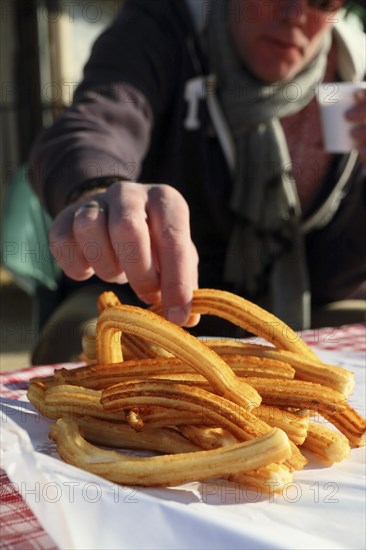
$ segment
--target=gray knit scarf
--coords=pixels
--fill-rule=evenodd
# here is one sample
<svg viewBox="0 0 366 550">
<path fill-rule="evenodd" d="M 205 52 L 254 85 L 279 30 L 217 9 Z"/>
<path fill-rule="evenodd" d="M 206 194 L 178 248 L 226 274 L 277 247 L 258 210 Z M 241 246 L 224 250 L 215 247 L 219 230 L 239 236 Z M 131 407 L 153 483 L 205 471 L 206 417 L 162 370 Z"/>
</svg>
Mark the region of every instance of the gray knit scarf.
<svg viewBox="0 0 366 550">
<path fill-rule="evenodd" d="M 238 58 L 231 43 L 224 12 L 227 0 L 215 0 L 215 9 L 211 11 L 205 35 L 205 39 L 211 67 L 217 78 L 219 98 L 235 143 L 236 153 L 236 165 L 233 190 L 230 205 L 236 220 L 228 248 L 224 277 L 235 291 L 245 292 L 248 298 L 253 299 L 266 295 L 267 299 L 263 304 L 295 329 L 306 328 L 310 322 L 310 297 L 307 268 L 300 229 L 301 212 L 291 165 L 291 161 L 285 137 L 279 119 L 297 112 L 306 106 L 314 96 L 316 83 L 322 81 L 326 69 L 327 57 L 331 42 L 331 33 L 327 34 L 321 50 L 309 65 L 291 81 L 268 85 L 261 82 L 248 72 Z"/>
</svg>

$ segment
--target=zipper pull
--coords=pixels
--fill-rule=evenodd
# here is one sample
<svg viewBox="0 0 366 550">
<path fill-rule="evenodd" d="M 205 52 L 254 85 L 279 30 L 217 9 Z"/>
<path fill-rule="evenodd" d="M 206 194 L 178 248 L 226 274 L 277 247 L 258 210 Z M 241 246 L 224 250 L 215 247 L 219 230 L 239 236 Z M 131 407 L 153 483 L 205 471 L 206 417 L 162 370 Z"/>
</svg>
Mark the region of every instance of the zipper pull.
<svg viewBox="0 0 366 550">
<path fill-rule="evenodd" d="M 198 76 L 191 79 L 186 82 L 184 92 L 184 99 L 188 104 L 187 113 L 186 117 L 184 121 L 184 128 L 188 130 L 197 130 L 200 126 L 200 121 L 198 117 L 199 106 L 199 102 L 206 97 L 206 77 L 202 76 Z"/>
</svg>

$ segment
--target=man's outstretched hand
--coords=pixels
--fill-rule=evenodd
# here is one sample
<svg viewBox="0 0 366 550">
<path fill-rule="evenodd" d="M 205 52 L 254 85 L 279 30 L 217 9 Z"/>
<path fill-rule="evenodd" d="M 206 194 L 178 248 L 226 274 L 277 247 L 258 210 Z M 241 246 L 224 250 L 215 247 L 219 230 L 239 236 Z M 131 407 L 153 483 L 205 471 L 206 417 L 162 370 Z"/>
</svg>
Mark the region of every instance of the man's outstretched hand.
<svg viewBox="0 0 366 550">
<path fill-rule="evenodd" d="M 123 181 L 115 183 L 105 191 L 83 197 L 60 212 L 54 221 L 49 235 L 50 249 L 65 274 L 74 280 L 83 281 L 95 274 L 103 281 L 123 284 L 128 282 L 139 298 L 149 305 L 162 299 L 165 317 L 179 325 L 192 326 L 198 323 L 199 315 L 191 315 L 192 291 L 198 287 L 198 255 L 190 234 L 189 208 L 185 200 L 177 190 L 170 186 L 162 184 L 142 184 Z"/>
</svg>

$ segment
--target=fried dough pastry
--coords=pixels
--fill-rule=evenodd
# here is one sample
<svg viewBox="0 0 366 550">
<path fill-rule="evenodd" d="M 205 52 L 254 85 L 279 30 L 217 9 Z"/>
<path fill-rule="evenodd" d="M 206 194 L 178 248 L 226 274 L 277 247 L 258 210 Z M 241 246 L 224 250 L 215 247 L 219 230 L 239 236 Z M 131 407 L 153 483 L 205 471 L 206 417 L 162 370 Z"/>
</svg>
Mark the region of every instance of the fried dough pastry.
<svg viewBox="0 0 366 550">
<path fill-rule="evenodd" d="M 79 428 L 82 435 L 87 441 L 93 444 L 115 448 L 121 448 L 152 451 L 169 454 L 194 452 L 202 449 L 202 446 L 197 445 L 180 434 L 177 430 L 169 428 L 148 428 L 138 432 L 126 424 L 119 424 L 112 422 L 89 417 L 83 417 L 74 419 Z"/>
<path fill-rule="evenodd" d="M 55 418 L 54 416 L 50 416 L 46 414 L 45 407 L 45 396 L 46 386 L 40 379 L 35 380 L 31 381 L 27 391 L 27 397 L 32 405 L 44 416 L 50 418 Z"/>
<path fill-rule="evenodd" d="M 273 428 L 261 437 L 249 441 L 212 450 L 148 457 L 125 456 L 115 451 L 98 449 L 83 438 L 75 421 L 61 418 L 51 427 L 50 438 L 56 442 L 58 452 L 64 461 L 84 469 L 111 481 L 123 484 L 149 486 L 172 486 L 193 481 L 204 480 L 236 474 L 240 472 L 252 471 L 275 462 L 280 462 L 286 459 L 291 453 L 287 436 L 281 430 Z"/>
<path fill-rule="evenodd" d="M 241 407 L 225 398 L 200 388 L 164 381 L 153 380 L 147 381 L 138 380 L 117 384 L 108 388 L 102 392 L 101 403 L 106 412 L 120 411 L 130 408 L 134 409 L 152 405 L 160 407 L 171 408 L 195 414 L 201 415 L 201 424 L 206 425 L 212 423 L 229 431 L 240 440 L 247 440 L 264 434 L 270 429 L 268 425 L 245 408 Z"/>
<path fill-rule="evenodd" d="M 188 439 L 205 449 L 212 449 L 240 442 L 228 431 L 221 428 L 194 426 L 181 426 L 179 429 Z M 275 475 L 277 480 L 279 477 L 287 482 L 293 477 L 291 473 L 296 470 L 300 470 L 306 465 L 307 460 L 293 442 L 290 441 L 291 454 L 283 464 L 274 464 L 261 468 L 261 472 L 258 472 L 257 483 L 261 477 L 261 485 L 264 480 L 269 481 Z M 255 476 L 257 472 L 252 472 L 248 475 Z M 244 482 L 244 476 L 241 481 Z"/>
<path fill-rule="evenodd" d="M 174 426 L 180 428 L 181 425 L 202 425 L 202 412 L 190 412 L 186 410 L 179 410 L 163 407 L 155 407 L 149 406 L 139 411 L 139 417 L 145 427 L 152 427 L 156 428 Z M 210 424 L 207 420 L 207 425 L 211 425 Z"/>
<path fill-rule="evenodd" d="M 131 331 L 135 332 L 138 328 L 139 335 L 160 345 L 204 376 L 218 394 L 222 395 L 240 405 L 249 409 L 259 405 L 261 400 L 257 391 L 237 377 L 229 366 L 215 353 L 189 333 L 152 312 L 129 306 L 116 306 L 102 311 L 98 319 L 96 339 L 97 349 L 97 356 L 103 358 L 103 363 L 121 362 L 121 347 L 113 344 L 115 339 L 119 342 L 122 330 L 127 332 Z"/>
<path fill-rule="evenodd" d="M 290 445 L 291 449 L 291 455 L 288 459 L 283 465 L 289 468 L 290 471 L 301 471 L 308 462 L 308 459 L 303 455 L 300 449 L 293 441 L 289 440 Z"/>
<path fill-rule="evenodd" d="M 122 343 L 122 351 L 124 359 L 134 359 L 153 358 L 161 356 L 167 357 L 172 355 L 170 353 L 155 344 L 138 337 L 137 335 L 127 333 L 123 336 Z M 109 307 L 121 305 L 121 303 L 117 296 L 111 291 L 106 291 L 101 293 L 97 301 L 97 305 L 99 313 Z"/>
<path fill-rule="evenodd" d="M 161 357 L 152 359 L 131 360 L 104 365 L 90 365 L 71 369 L 58 369 L 53 376 L 61 383 L 80 385 L 92 389 L 103 389 L 111 385 L 130 379 L 159 377 L 163 378 L 176 377 L 178 381 L 179 375 L 194 374 L 198 372 L 175 357 Z M 294 369 L 285 363 L 271 360 L 263 361 L 255 357 L 248 358 L 232 355 L 222 357 L 239 378 L 252 376 L 292 379 L 294 374 Z M 202 381 L 207 379 L 201 377 Z M 200 380 L 199 376 L 196 380 Z"/>
<path fill-rule="evenodd" d="M 89 326 L 82 340 L 84 357 L 90 365 L 71 370 L 65 369 L 56 370 L 53 376 L 30 381 L 28 398 L 42 414 L 57 420 L 49 436 L 56 442 L 59 454 L 65 461 L 116 482 L 132 485 L 165 486 L 220 477 L 260 491 L 277 492 L 293 480 L 294 471 L 302 469 L 307 461 L 301 450 L 310 451 L 329 463 L 348 457 L 351 445 L 364 445 L 366 422 L 346 401 L 354 386 L 353 373 L 321 362 L 302 340 L 282 322 L 250 302 L 226 292 L 203 289 L 194 292 L 193 312 L 220 316 L 268 340 L 271 346 L 232 341 L 214 340 L 200 341 L 184 330 L 151 311 L 121 304 L 113 292 L 102 293 L 98 301 L 99 316 L 96 326 Z M 165 456 L 136 457 L 100 449 L 94 445 L 161 453 Z M 332 423 L 340 432 L 309 422 L 310 414 L 319 414 Z M 159 312 L 159 306 L 153 306 L 154 311 Z"/>
<path fill-rule="evenodd" d="M 226 357 L 231 354 L 246 356 L 254 356 L 266 359 L 272 359 L 285 362 L 295 369 L 295 378 L 320 384 L 334 389 L 342 393 L 345 397 L 349 397 L 352 393 L 354 388 L 354 373 L 342 367 L 323 363 L 318 359 L 313 359 L 300 354 L 285 350 L 281 350 L 268 346 L 231 340 L 224 341 L 215 339 L 207 339 L 205 344 L 222 356 Z"/>
<path fill-rule="evenodd" d="M 124 333 L 122 340 L 122 345 L 123 355 L 126 360 L 130 359 L 139 359 L 165 357 L 172 357 L 172 354 L 151 342 L 149 342 L 145 339 L 139 338 L 137 335 Z"/>
<path fill-rule="evenodd" d="M 107 308 L 116 306 L 121 305 L 121 303 L 119 299 L 113 291 L 104 291 L 98 296 L 97 303 L 97 308 L 99 313 L 100 313 Z"/>
<path fill-rule="evenodd" d="M 229 480 L 245 486 L 255 492 L 272 494 L 281 492 L 283 488 L 293 481 L 294 477 L 293 470 L 291 470 L 283 464 L 273 464 L 264 468 L 260 468 L 251 472 L 245 472 L 229 476 Z"/>
<path fill-rule="evenodd" d="M 247 382 L 255 387 L 262 397 L 263 404 L 287 408 L 288 407 L 304 409 L 310 409 L 318 412 L 322 414 L 331 414 L 346 408 L 346 404 L 345 397 L 335 390 L 310 382 L 295 380 L 271 379 L 260 378 L 246 378 Z"/>
<path fill-rule="evenodd" d="M 93 389 L 104 389 L 109 386 L 114 385 L 127 379 L 149 378 L 155 375 L 162 375 L 195 373 L 196 371 L 183 363 L 181 360 L 173 357 L 169 358 L 161 358 L 123 361 L 122 362 L 103 365 L 85 366 L 70 370 L 68 369 L 58 369 L 53 376 L 61 383 L 80 385 Z"/>
<path fill-rule="evenodd" d="M 316 355 L 296 333 L 282 321 L 272 314 L 253 303 L 241 297 L 226 291 L 211 289 L 199 289 L 194 291 L 192 302 L 192 313 L 215 315 L 232 323 L 255 335 L 259 336 L 270 342 L 277 348 L 297 352 L 305 357 L 317 359 Z M 162 315 L 162 308 L 161 304 L 152 305 L 150 310 Z"/>
<path fill-rule="evenodd" d="M 338 392 L 329 388 L 309 382 L 290 380 L 279 380 L 269 379 L 265 382 L 263 378 L 248 378 L 247 381 L 252 384 L 259 392 L 263 400 L 263 404 L 284 407 L 291 407 L 308 408 L 314 413 L 319 413 L 343 433 L 352 445 L 359 447 L 365 445 L 366 420 L 346 402 L 345 397 Z"/>
<path fill-rule="evenodd" d="M 170 406 L 177 410 L 181 410 L 201 416 L 201 425 L 211 424 L 225 429 L 240 441 L 249 440 L 264 434 L 271 428 L 268 424 L 248 411 L 240 407 L 228 400 L 203 389 L 164 381 L 152 381 L 134 381 L 122 383 L 108 388 L 102 392 L 101 403 L 107 411 L 132 409 L 141 408 L 152 405 L 166 408 Z M 292 469 L 301 469 L 306 461 L 297 447 L 289 442 L 293 453 L 286 464 Z"/>
<path fill-rule="evenodd" d="M 100 402 L 101 392 L 81 387 L 66 385 L 56 385 L 46 389 L 44 396 L 44 416 L 51 418 L 69 417 L 71 418 L 75 417 L 86 416 L 118 422 L 125 422 L 125 416 L 123 412 L 109 412 L 104 409 Z"/>
<path fill-rule="evenodd" d="M 177 426 L 180 430 L 183 425 L 185 436 L 191 428 L 198 428 L 197 432 L 193 429 L 190 433 L 201 433 L 201 425 L 203 418 L 202 413 L 190 412 L 186 410 L 178 410 L 159 407 L 146 407 L 138 413 L 139 420 L 137 421 L 147 427 L 159 427 Z M 256 416 L 270 426 L 283 429 L 291 441 L 298 445 L 302 444 L 307 434 L 310 414 L 302 415 L 275 407 L 262 405 L 251 412 Z M 234 436 L 221 428 L 215 428 L 215 424 L 212 422 L 204 427 L 211 436 L 217 438 L 216 429 L 223 433 L 223 439 L 228 438 L 232 439 Z"/>
<path fill-rule="evenodd" d="M 221 356 L 225 361 L 233 370 L 237 376 L 246 378 L 247 377 L 281 378 L 286 379 L 293 379 L 295 375 L 295 369 L 290 365 L 282 360 L 270 359 L 253 356 L 227 355 L 223 354 Z"/>
<path fill-rule="evenodd" d="M 251 411 L 252 413 L 259 417 L 269 425 L 273 427 L 277 427 L 284 430 L 287 434 L 290 440 L 297 445 L 301 445 L 307 436 L 309 425 L 310 414 L 300 415 L 282 408 L 262 404 L 257 408 Z"/>
<path fill-rule="evenodd" d="M 362 416 L 347 403 L 345 403 L 343 408 L 332 411 L 325 411 L 321 412 L 322 416 L 335 426 L 340 432 L 344 434 L 352 445 L 356 447 L 360 447 L 365 445 L 366 421 Z"/>
<path fill-rule="evenodd" d="M 265 326 L 277 328 L 279 322 L 282 326 L 282 334 L 276 336 L 272 339 L 267 333 L 262 336 L 280 349 L 262 345 L 245 343 L 233 340 L 206 339 L 206 345 L 220 354 L 253 355 L 259 357 L 281 361 L 290 364 L 296 371 L 296 378 L 322 384 L 341 392 L 347 397 L 352 393 L 354 386 L 354 374 L 342 367 L 325 364 L 319 360 L 314 352 L 294 333 L 284 324 L 267 312 L 245 300 L 230 293 L 222 291 L 215 291 L 208 288 L 195 291 L 192 308 L 201 307 L 208 295 L 212 296 L 211 301 L 206 303 L 206 309 L 211 306 L 210 313 L 224 318 L 241 326 L 237 318 L 241 315 L 252 320 L 252 315 L 246 315 L 246 310 L 253 306 L 257 322 L 259 318 L 264 319 Z M 135 334 L 126 334 L 127 342 L 126 349 L 128 354 L 129 346 L 132 346 L 132 352 L 128 356 L 142 358 L 169 355 L 160 347 L 150 343 Z M 104 301 L 110 306 L 119 304 L 119 300 L 111 293 L 102 293 L 107 295 Z M 151 310 L 161 313 L 161 304 L 151 306 Z M 284 345 L 278 345 L 275 337 L 279 340 L 292 340 Z M 230 309 L 226 309 L 228 303 L 235 303 L 234 312 Z M 216 308 L 212 307 L 212 302 L 216 302 Z M 296 353 L 287 350 L 295 348 Z M 148 351 L 145 346 L 150 346 Z M 235 312 L 236 317 L 232 317 Z M 131 338 L 131 343 L 127 340 Z M 309 353 L 313 356 L 312 360 Z"/>
<path fill-rule="evenodd" d="M 196 425 L 181 425 L 178 430 L 190 441 L 194 443 L 202 449 L 207 450 L 218 448 L 229 445 L 235 444 L 239 442 L 230 432 L 221 428 Z"/>
<path fill-rule="evenodd" d="M 348 457 L 351 451 L 349 443 L 345 436 L 323 425 L 311 422 L 309 426 L 308 433 L 302 446 L 302 448 L 310 451 L 324 461 L 330 463 L 339 462 Z"/>
</svg>

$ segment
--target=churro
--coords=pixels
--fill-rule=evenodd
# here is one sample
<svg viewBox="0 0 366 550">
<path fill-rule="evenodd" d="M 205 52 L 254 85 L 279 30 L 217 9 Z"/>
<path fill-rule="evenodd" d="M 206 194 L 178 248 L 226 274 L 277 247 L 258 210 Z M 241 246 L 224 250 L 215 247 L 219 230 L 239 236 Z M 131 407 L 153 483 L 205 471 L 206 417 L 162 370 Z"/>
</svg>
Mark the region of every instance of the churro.
<svg viewBox="0 0 366 550">
<path fill-rule="evenodd" d="M 154 306 L 149 310 L 123 305 L 112 292 L 102 293 L 97 303 L 99 314 L 97 324 L 89 326 L 82 339 L 83 355 L 89 364 L 75 369 L 57 369 L 52 377 L 32 379 L 28 392 L 29 399 L 42 414 L 57 421 L 49 435 L 56 443 L 59 454 L 65 461 L 119 483 L 149 486 L 165 486 L 200 480 L 221 478 L 262 491 L 276 492 L 292 481 L 295 470 L 301 470 L 308 461 L 301 450 L 309 451 L 328 462 L 340 461 L 349 455 L 351 445 L 364 445 L 366 422 L 347 402 L 346 397 L 353 391 L 354 375 L 342 368 L 322 363 L 301 339 L 280 320 L 244 299 L 223 291 L 204 289 L 193 292 L 192 313 L 218 315 L 265 339 L 272 345 L 249 344 L 239 341 L 198 340 L 186 331 L 161 317 L 161 305 Z M 149 457 L 126 456 L 111 450 L 98 449 L 95 445 L 146 451 L 165 455 Z M 319 414 L 333 424 L 337 431 L 309 422 L 310 415 Z"/>
<path fill-rule="evenodd" d="M 322 416 L 335 426 L 339 431 L 345 435 L 351 444 L 356 447 L 360 447 L 365 445 L 366 421 L 362 416 L 347 403 L 345 403 L 344 406 L 332 411 L 328 410 L 321 412 Z"/>
<path fill-rule="evenodd" d="M 148 428 L 138 432 L 126 424 L 112 422 L 89 417 L 83 417 L 74 419 L 79 428 L 82 435 L 87 441 L 93 444 L 115 448 L 121 448 L 152 451 L 168 454 L 185 453 L 202 450 L 202 446 L 197 445 L 180 434 L 177 430 L 169 428 Z"/>
<path fill-rule="evenodd" d="M 268 379 L 256 377 L 257 378 L 246 378 L 247 382 L 255 387 L 262 397 L 263 404 L 268 405 L 272 405 L 285 408 L 290 407 L 304 409 L 309 409 L 324 414 L 330 414 L 346 409 L 346 404 L 345 397 L 341 394 L 333 389 L 310 382 L 295 380 L 274 379 L 270 378 Z"/>
<path fill-rule="evenodd" d="M 72 370 L 64 369 L 60 369 L 55 372 L 55 378 L 61 383 L 80 385 L 93 389 L 104 389 L 109 386 L 114 385 L 127 379 L 149 378 L 155 375 L 162 375 L 195 373 L 195 370 L 186 365 L 179 359 L 173 358 L 162 358 L 135 360 L 126 361 L 104 365 L 96 365 L 77 368 Z"/>
<path fill-rule="evenodd" d="M 81 387 L 65 385 L 56 385 L 47 389 L 44 394 L 44 416 L 52 418 L 68 417 L 72 418 L 76 416 L 87 416 L 119 422 L 125 422 L 125 417 L 123 411 L 119 412 L 109 412 L 104 409 L 100 403 L 101 391 L 93 390 Z"/>
<path fill-rule="evenodd" d="M 211 424 L 225 429 L 240 441 L 258 437 L 269 430 L 270 426 L 259 418 L 228 400 L 203 389 L 181 384 L 177 384 L 166 381 L 149 380 L 151 381 L 134 381 L 122 383 L 108 388 L 102 392 L 101 402 L 107 411 L 114 411 L 139 408 L 143 410 L 144 406 L 172 407 L 177 410 L 181 410 L 201 416 L 201 425 Z M 305 463 L 301 454 L 297 447 L 293 445 L 293 452 L 286 464 L 292 469 L 301 469 Z"/>
<path fill-rule="evenodd" d="M 264 468 L 260 468 L 254 471 L 248 472 L 243 472 L 229 476 L 229 480 L 238 484 L 247 486 L 250 489 L 255 492 L 271 494 L 281 492 L 285 486 L 292 482 L 294 477 L 293 470 L 291 470 L 283 464 L 273 464 Z"/>
<path fill-rule="evenodd" d="M 306 357 L 312 357 L 318 359 L 316 355 L 296 333 L 282 321 L 272 314 L 255 304 L 241 297 L 226 291 L 211 289 L 199 289 L 194 291 L 192 302 L 192 313 L 215 315 L 227 320 L 232 323 L 255 335 L 260 336 L 278 348 L 300 353 Z M 151 306 L 151 310 L 162 315 L 162 308 L 161 304 Z"/>
<path fill-rule="evenodd" d="M 171 355 L 165 350 L 153 343 L 141 338 L 137 335 L 127 333 L 123 336 L 122 343 L 122 348 L 123 356 L 127 359 L 139 359 L 161 357 L 159 356 L 167 357 Z M 117 296 L 111 291 L 106 291 L 101 293 L 97 301 L 97 305 L 99 313 L 109 307 L 121 305 L 121 303 Z"/>
<path fill-rule="evenodd" d="M 60 383 L 80 385 L 93 389 L 103 389 L 109 386 L 125 380 L 137 378 L 165 377 L 167 378 L 179 375 L 193 374 L 197 372 L 191 367 L 176 357 L 159 357 L 152 359 L 131 360 L 104 365 L 89 365 L 70 370 L 66 369 L 58 369 L 55 373 L 55 378 Z M 246 358 L 235 355 L 221 356 L 238 377 L 254 377 L 252 376 L 292 379 L 294 374 L 294 369 L 285 363 L 271 360 L 264 362 L 256 357 Z"/>
<path fill-rule="evenodd" d="M 224 341 L 215 339 L 208 339 L 204 343 L 219 354 L 226 357 L 231 354 L 246 356 L 254 356 L 266 359 L 274 359 L 288 364 L 295 369 L 295 378 L 320 384 L 335 389 L 347 397 L 352 394 L 354 387 L 354 373 L 340 366 L 326 364 L 317 359 L 305 357 L 301 354 L 285 350 L 280 350 L 269 346 L 249 343 L 239 341 L 229 340 Z"/>
<path fill-rule="evenodd" d="M 111 412 L 131 408 L 142 408 L 146 406 L 155 406 L 187 411 L 189 413 L 201 415 L 201 424 L 205 425 L 212 423 L 229 431 L 240 440 L 247 440 L 266 433 L 270 428 L 266 423 L 248 411 L 227 399 L 200 388 L 195 388 L 181 384 L 155 380 L 145 381 L 138 380 L 121 383 L 110 387 L 102 392 L 101 402 L 104 409 Z"/>
<path fill-rule="evenodd" d="M 349 456 L 351 451 L 349 443 L 345 436 L 332 430 L 326 426 L 310 422 L 308 432 L 302 447 L 303 448 L 310 451 L 326 462 L 332 463 L 341 461 Z"/>
<path fill-rule="evenodd" d="M 213 449 L 238 443 L 238 440 L 228 431 L 221 428 L 196 425 L 183 425 L 179 427 L 180 432 L 188 439 L 195 444 L 205 450 Z"/>
<path fill-rule="evenodd" d="M 275 462 L 280 462 L 286 459 L 290 452 L 289 442 L 283 431 L 273 428 L 261 437 L 256 438 L 249 441 L 212 450 L 148 457 L 126 456 L 112 450 L 102 450 L 89 443 L 82 437 L 75 421 L 67 419 L 60 419 L 51 427 L 50 438 L 56 442 L 58 452 L 62 459 L 69 463 L 101 476 L 111 481 L 124 484 L 150 486 L 172 486 L 193 481 L 223 477 L 257 469 Z"/>
<path fill-rule="evenodd" d="M 138 326 L 139 335 L 158 344 L 189 365 L 206 378 L 217 393 L 224 396 L 242 406 L 249 409 L 259 405 L 261 400 L 257 391 L 237 377 L 229 366 L 215 353 L 189 333 L 152 312 L 129 306 L 117 306 L 103 310 L 98 318 L 96 340 L 98 357 L 102 357 L 104 363 L 121 362 L 121 347 L 113 344 L 114 339 L 120 340 L 122 331 L 135 331 Z"/>
<path fill-rule="evenodd" d="M 252 410 L 252 413 L 259 417 L 269 425 L 273 427 L 277 427 L 284 430 L 287 434 L 290 440 L 294 442 L 297 445 L 301 445 L 307 436 L 309 425 L 310 414 L 300 415 L 290 411 L 273 406 L 261 405 L 257 408 Z"/>
</svg>

